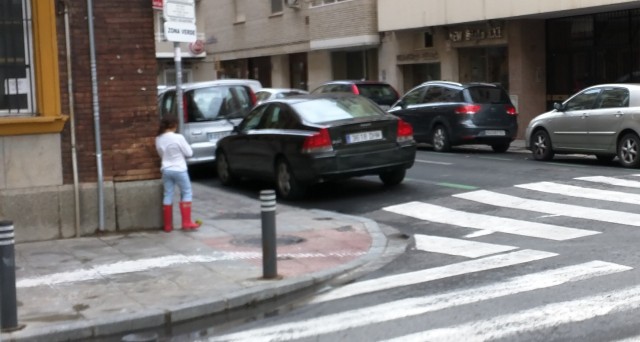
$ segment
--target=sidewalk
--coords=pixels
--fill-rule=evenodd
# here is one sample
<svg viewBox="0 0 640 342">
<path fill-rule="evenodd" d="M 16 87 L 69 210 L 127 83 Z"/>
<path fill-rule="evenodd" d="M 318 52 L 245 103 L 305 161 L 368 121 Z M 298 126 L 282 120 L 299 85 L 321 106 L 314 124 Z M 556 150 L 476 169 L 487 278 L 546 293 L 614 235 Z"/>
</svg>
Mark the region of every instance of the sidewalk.
<svg viewBox="0 0 640 342">
<path fill-rule="evenodd" d="M 159 231 L 19 244 L 15 245 L 18 311 L 18 323 L 26 325 L 22 330 L 1 334 L 1 341 L 63 341 L 87 339 L 116 334 L 122 336 L 137 330 L 162 327 L 207 315 L 213 315 L 323 284 L 364 266 L 378 263 L 388 246 L 388 241 L 378 225 L 371 220 L 318 210 L 304 210 L 278 204 L 276 220 L 278 247 L 278 273 L 282 279 L 263 280 L 260 209 L 258 195 L 253 199 L 194 183 L 193 218 L 205 221 L 197 232 L 183 232 L 178 229 L 169 234 Z M 174 227 L 179 227 L 179 212 L 175 205 L 174 210 Z"/>
</svg>

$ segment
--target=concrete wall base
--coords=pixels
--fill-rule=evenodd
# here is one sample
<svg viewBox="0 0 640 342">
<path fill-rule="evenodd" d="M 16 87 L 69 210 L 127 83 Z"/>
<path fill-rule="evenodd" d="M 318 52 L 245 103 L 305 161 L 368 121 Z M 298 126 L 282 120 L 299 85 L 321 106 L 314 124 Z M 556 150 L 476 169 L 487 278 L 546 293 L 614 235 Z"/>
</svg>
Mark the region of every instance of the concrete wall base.
<svg viewBox="0 0 640 342">
<path fill-rule="evenodd" d="M 24 189 L 10 189 L 0 190 L 0 219 L 13 220 L 17 242 L 42 241 L 117 232 L 160 229 L 162 225 L 161 207 L 162 197 L 162 184 L 160 180 L 124 182 L 104 182 L 104 232 L 99 230 L 99 220 L 98 187 L 96 183 L 81 184 L 79 188 L 80 216 L 80 225 L 77 232 L 75 225 L 74 185 L 49 186 Z"/>
</svg>

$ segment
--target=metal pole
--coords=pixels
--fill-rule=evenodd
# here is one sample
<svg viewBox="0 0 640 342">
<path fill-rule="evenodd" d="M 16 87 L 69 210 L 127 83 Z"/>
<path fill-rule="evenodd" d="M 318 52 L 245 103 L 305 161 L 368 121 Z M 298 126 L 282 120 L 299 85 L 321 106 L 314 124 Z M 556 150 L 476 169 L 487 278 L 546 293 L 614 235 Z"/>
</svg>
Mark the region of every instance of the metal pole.
<svg viewBox="0 0 640 342">
<path fill-rule="evenodd" d="M 179 123 L 178 130 L 181 134 L 184 134 L 183 128 L 184 126 L 184 105 L 183 100 L 182 79 L 183 77 L 182 72 L 181 53 L 180 42 L 174 42 L 174 57 L 176 72 L 176 90 L 178 125 Z"/>
<path fill-rule="evenodd" d="M 277 277 L 277 262 L 276 239 L 276 225 L 275 221 L 276 207 L 276 195 L 274 190 L 263 190 L 260 192 L 261 208 L 262 240 L 263 260 L 263 278 L 268 279 L 272 279 Z"/>
<path fill-rule="evenodd" d="M 0 313 L 1 328 L 3 332 L 8 332 L 20 329 L 23 327 L 18 325 L 17 312 L 16 283 L 15 270 L 14 229 L 13 222 L 8 220 L 2 220 L 0 223 L 0 256 L 2 260 L 0 263 L 0 304 L 1 308 Z"/>
<path fill-rule="evenodd" d="M 87 12 L 89 36 L 90 54 L 91 75 L 94 123 L 94 129 L 96 149 L 97 180 L 98 190 L 98 219 L 99 231 L 103 232 L 105 228 L 104 187 L 104 180 L 102 158 L 101 136 L 100 119 L 100 108 L 99 104 L 96 53 L 93 11 L 93 0 L 87 0 Z"/>
</svg>

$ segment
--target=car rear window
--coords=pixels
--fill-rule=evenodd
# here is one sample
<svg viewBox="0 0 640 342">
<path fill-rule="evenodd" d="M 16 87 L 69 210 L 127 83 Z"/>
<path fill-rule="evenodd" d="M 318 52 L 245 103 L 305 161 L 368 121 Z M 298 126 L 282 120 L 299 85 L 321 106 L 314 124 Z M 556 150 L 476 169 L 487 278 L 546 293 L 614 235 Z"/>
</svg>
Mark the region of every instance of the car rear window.
<svg viewBox="0 0 640 342">
<path fill-rule="evenodd" d="M 214 120 L 221 116 L 229 118 L 241 118 L 245 116 L 252 107 L 251 100 L 248 93 L 248 89 L 243 86 L 212 86 L 214 87 L 198 88 L 186 93 L 189 121 L 197 122 Z"/>
<path fill-rule="evenodd" d="M 301 117 L 305 121 L 313 123 L 319 123 L 365 117 L 385 116 L 385 112 L 380 109 L 376 104 L 364 98 L 349 96 L 350 97 L 330 98 L 324 98 L 295 103 L 291 105 Z"/>
<path fill-rule="evenodd" d="M 382 84 L 358 84 L 357 87 L 359 91 L 360 95 L 370 98 L 377 102 L 381 100 L 392 100 L 394 101 L 398 99 L 398 95 L 394 89 L 390 85 Z"/>
<path fill-rule="evenodd" d="M 505 91 L 501 88 L 495 87 L 488 87 L 479 86 L 475 87 L 470 87 L 466 89 L 473 103 L 486 104 L 510 104 L 511 102 L 509 97 Z"/>
</svg>

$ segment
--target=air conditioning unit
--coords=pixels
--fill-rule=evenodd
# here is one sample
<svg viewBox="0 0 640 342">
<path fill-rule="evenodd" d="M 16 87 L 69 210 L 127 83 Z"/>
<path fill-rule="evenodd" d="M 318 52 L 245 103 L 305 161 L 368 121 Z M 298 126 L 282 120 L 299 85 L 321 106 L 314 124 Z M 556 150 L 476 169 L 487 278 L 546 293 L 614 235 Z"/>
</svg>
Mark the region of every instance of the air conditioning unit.
<svg viewBox="0 0 640 342">
<path fill-rule="evenodd" d="M 285 0 L 284 2 L 287 7 L 296 9 L 300 9 L 300 0 Z"/>
</svg>

